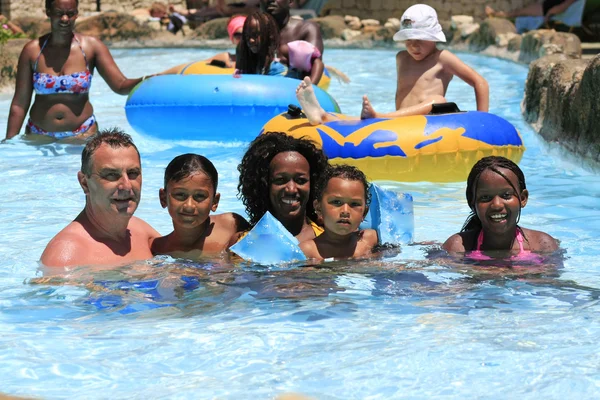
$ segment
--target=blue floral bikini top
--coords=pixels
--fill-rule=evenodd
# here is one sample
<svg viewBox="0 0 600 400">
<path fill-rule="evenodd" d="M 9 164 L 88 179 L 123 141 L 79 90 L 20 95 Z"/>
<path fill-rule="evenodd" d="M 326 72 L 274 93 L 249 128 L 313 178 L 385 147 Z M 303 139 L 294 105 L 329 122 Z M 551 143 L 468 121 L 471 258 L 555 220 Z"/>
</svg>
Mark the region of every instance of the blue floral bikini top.
<svg viewBox="0 0 600 400">
<path fill-rule="evenodd" d="M 86 55 L 79 41 L 74 34 L 74 38 L 82 51 L 86 64 L 86 71 L 78 72 L 67 75 L 54 75 L 40 72 L 36 72 L 38 61 L 51 35 L 49 35 L 42 47 L 34 65 L 33 80 L 33 86 L 37 95 L 45 95 L 62 93 L 77 94 L 81 94 L 88 93 L 91 86 L 92 74 L 89 68 Z"/>
</svg>

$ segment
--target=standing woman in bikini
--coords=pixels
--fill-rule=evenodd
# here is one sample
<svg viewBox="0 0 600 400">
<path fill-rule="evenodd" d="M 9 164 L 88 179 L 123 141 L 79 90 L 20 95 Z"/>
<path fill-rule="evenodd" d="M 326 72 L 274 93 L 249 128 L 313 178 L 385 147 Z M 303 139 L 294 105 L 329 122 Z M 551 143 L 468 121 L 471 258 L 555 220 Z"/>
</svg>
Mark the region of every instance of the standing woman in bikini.
<svg viewBox="0 0 600 400">
<path fill-rule="evenodd" d="M 87 138 L 97 131 L 97 124 L 89 98 L 93 72 L 95 67 L 114 92 L 126 96 L 134 86 L 145 78 L 127 79 L 119 69 L 106 46 L 98 39 L 73 32 L 78 13 L 78 0 L 45 0 L 46 14 L 50 19 L 52 32 L 26 44 L 21 53 L 18 64 L 15 94 L 11 104 L 6 133 L 6 140 L 18 135 L 29 109 L 29 119 L 25 128 L 26 137 L 33 139 L 62 140 L 76 141 Z M 31 96 L 34 89 L 36 94 L 34 103 L 30 111 Z"/>
</svg>

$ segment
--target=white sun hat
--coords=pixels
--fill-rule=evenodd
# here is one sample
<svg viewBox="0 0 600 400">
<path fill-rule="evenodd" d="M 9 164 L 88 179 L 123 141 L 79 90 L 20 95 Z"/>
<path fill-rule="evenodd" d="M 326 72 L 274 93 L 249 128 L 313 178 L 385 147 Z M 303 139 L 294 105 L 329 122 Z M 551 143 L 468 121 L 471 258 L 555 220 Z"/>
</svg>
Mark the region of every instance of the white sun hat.
<svg viewBox="0 0 600 400">
<path fill-rule="evenodd" d="M 408 8 L 401 17 L 401 26 L 399 31 L 393 36 L 393 40 L 397 41 L 416 40 L 421 40 L 439 42 L 446 42 L 446 38 L 439 23 L 436 11 L 430 6 L 423 4 L 417 4 Z"/>
</svg>

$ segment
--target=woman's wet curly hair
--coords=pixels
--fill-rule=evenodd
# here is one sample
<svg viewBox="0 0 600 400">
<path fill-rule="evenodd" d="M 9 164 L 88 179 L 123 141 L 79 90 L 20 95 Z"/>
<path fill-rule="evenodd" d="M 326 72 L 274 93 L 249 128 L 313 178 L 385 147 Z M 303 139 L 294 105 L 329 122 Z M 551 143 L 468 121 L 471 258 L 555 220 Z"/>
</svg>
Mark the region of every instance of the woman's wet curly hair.
<svg viewBox="0 0 600 400">
<path fill-rule="evenodd" d="M 275 55 L 280 43 L 279 29 L 273 17 L 269 14 L 262 11 L 258 11 L 249 15 L 245 20 L 242 33 L 242 38 L 237 48 L 236 67 L 241 74 L 259 74 L 266 75 L 270 68 L 271 62 L 275 59 Z M 259 49 L 257 54 L 253 53 L 248 45 L 248 41 L 252 33 L 252 27 L 250 26 L 253 21 L 258 21 L 258 33 Z"/>
<path fill-rule="evenodd" d="M 316 183 L 328 165 L 327 157 L 309 138 L 295 138 L 282 132 L 267 132 L 257 137 L 250 145 L 238 167 L 240 175 L 238 187 L 238 196 L 244 205 L 251 224 L 255 225 L 270 207 L 269 186 L 270 168 L 271 160 L 278 154 L 284 152 L 296 152 L 302 155 L 308 161 L 310 168 L 310 194 L 306 209 L 306 215 L 315 222 L 317 218 L 313 204 Z"/>
<path fill-rule="evenodd" d="M 504 178 L 510 185 L 521 201 L 521 192 L 526 189 L 525 177 L 523 172 L 517 164 L 507 158 L 499 156 L 489 156 L 481 159 L 473 166 L 467 179 L 466 198 L 471 211 L 462 228 L 461 232 L 472 230 L 481 230 L 482 224 L 476 213 L 475 208 L 477 187 L 481 174 L 486 170 L 490 170 Z M 513 172 L 517 178 L 518 182 L 519 188 L 514 187 L 509 178 L 498 169 L 501 168 L 506 169 Z M 520 216 L 520 212 L 517 221 L 519 223 Z"/>
</svg>

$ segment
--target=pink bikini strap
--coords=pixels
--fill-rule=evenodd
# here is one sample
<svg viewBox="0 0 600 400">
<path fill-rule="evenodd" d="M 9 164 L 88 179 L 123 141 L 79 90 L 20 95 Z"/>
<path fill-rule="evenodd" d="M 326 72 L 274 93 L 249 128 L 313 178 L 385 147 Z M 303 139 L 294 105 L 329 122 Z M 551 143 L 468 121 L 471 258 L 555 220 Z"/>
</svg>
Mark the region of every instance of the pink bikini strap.
<svg viewBox="0 0 600 400">
<path fill-rule="evenodd" d="M 484 238 L 483 231 L 484 230 L 480 230 L 480 232 L 478 236 L 477 242 L 477 246 L 476 251 L 481 251 L 481 247 L 483 243 Z"/>
<path fill-rule="evenodd" d="M 517 227 L 516 232 L 516 239 L 519 245 L 519 254 L 520 254 L 524 253 L 523 242 L 524 239 L 520 229 L 521 228 Z"/>
</svg>

